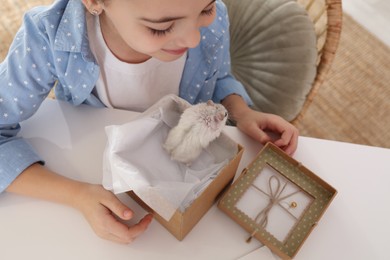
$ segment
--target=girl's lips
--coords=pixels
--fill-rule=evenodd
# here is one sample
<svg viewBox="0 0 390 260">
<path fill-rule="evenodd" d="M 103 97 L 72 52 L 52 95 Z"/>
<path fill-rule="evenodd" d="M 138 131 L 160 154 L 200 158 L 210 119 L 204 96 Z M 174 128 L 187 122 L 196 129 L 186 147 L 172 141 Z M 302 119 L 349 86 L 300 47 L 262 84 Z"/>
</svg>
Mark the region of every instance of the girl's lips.
<svg viewBox="0 0 390 260">
<path fill-rule="evenodd" d="M 170 54 L 177 55 L 181 55 L 185 53 L 188 49 L 189 48 L 183 48 L 181 49 L 170 50 L 164 49 L 162 50 Z"/>
</svg>

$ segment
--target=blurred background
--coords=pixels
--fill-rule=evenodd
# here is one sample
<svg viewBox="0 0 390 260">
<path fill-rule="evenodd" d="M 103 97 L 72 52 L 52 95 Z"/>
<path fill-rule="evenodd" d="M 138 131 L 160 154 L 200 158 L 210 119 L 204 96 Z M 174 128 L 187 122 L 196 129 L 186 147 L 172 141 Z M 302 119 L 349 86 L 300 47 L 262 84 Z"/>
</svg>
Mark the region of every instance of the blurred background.
<svg viewBox="0 0 390 260">
<path fill-rule="evenodd" d="M 390 148 L 390 14 L 390 0 L 342 0 L 343 6 L 343 26 L 339 45 L 334 62 L 324 84 L 320 88 L 305 116 L 298 124 L 301 135 L 340 141 Z"/>
</svg>

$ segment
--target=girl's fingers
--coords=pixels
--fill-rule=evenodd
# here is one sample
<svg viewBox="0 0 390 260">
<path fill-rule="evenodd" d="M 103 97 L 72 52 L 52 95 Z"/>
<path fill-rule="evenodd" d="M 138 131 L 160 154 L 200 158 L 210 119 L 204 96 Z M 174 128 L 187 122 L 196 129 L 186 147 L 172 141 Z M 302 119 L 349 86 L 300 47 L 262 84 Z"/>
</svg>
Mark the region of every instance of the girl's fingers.
<svg viewBox="0 0 390 260">
<path fill-rule="evenodd" d="M 297 143 L 298 137 L 298 131 L 294 130 L 291 130 L 283 132 L 280 138 L 274 142 L 275 145 L 283 149 L 286 153 L 290 155 L 294 153 L 297 147 L 298 141 Z"/>
<path fill-rule="evenodd" d="M 99 214 L 101 219 L 97 223 L 101 223 L 94 226 L 98 229 L 96 229 L 102 238 L 108 239 L 117 242 L 124 243 L 128 243 L 132 242 L 135 238 L 144 232 L 149 225 L 153 218 L 153 217 L 150 213 L 144 217 L 136 224 L 130 227 L 118 220 L 115 216 L 123 220 L 130 220 L 133 216 L 133 212 L 112 193 L 108 191 L 101 187 L 98 192 L 102 195 L 100 200 L 100 205 L 101 209 Z"/>
<path fill-rule="evenodd" d="M 106 238 L 116 242 L 125 243 L 127 244 L 130 243 L 145 231 L 151 222 L 153 217 L 150 213 L 143 218 L 136 224 L 130 227 L 125 224 L 120 222 L 117 220 L 112 216 L 111 215 L 111 219 L 107 222 L 107 236 Z"/>
<path fill-rule="evenodd" d="M 101 201 L 102 205 L 106 207 L 115 214 L 115 215 L 124 220 L 128 220 L 132 218 L 133 214 L 134 213 L 113 194 L 111 192 L 107 191 L 108 192 L 106 197 Z"/>
</svg>

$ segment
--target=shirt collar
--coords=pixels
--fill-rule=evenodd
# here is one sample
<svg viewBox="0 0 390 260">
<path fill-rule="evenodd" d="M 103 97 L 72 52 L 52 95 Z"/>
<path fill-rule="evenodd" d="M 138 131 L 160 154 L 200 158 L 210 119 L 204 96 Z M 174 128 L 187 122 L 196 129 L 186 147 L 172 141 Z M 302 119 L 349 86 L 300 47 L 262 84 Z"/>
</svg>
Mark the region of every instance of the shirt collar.
<svg viewBox="0 0 390 260">
<path fill-rule="evenodd" d="M 71 52 L 83 52 L 88 55 L 89 45 L 87 35 L 85 8 L 80 0 L 69 0 L 62 15 L 62 17 L 56 33 L 54 46 L 55 50 Z"/>
</svg>

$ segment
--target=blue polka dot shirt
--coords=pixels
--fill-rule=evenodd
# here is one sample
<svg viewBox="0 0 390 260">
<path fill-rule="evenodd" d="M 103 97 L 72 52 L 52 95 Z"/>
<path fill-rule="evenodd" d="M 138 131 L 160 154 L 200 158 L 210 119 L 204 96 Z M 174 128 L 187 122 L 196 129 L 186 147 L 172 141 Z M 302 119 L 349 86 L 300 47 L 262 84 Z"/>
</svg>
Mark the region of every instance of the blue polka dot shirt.
<svg viewBox="0 0 390 260">
<path fill-rule="evenodd" d="M 13 180 L 31 164 L 43 161 L 30 145 L 21 137 L 17 135 L 20 129 L 20 123 L 33 115 L 54 86 L 57 99 L 63 100 L 78 105 L 83 103 L 99 107 L 104 106 L 92 92 L 99 75 L 99 66 L 92 55 L 89 45 L 86 26 L 85 9 L 80 0 L 57 0 L 50 6 L 36 7 L 25 14 L 22 26 L 15 36 L 14 40 L 5 59 L 0 65 L 0 192 L 4 191 Z M 216 19 L 208 28 L 201 28 L 201 42 L 197 47 L 189 50 L 179 89 L 179 95 L 193 104 L 211 99 L 215 102 L 219 102 L 229 94 L 237 94 L 243 97 L 248 104 L 252 103 L 243 86 L 231 74 L 229 46 L 229 25 L 226 8 L 222 2 L 218 0 Z"/>
</svg>

